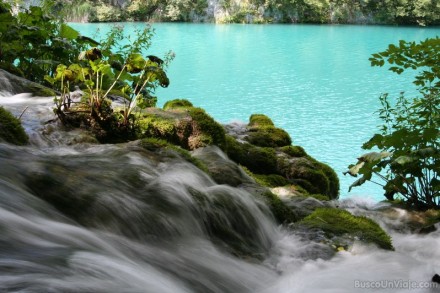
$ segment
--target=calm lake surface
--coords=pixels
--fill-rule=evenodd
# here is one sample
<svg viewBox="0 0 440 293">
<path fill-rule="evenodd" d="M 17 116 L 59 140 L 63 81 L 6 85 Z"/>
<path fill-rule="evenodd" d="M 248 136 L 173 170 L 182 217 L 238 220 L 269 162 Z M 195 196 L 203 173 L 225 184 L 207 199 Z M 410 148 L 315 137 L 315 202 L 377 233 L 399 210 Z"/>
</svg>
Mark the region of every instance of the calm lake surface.
<svg viewBox="0 0 440 293">
<path fill-rule="evenodd" d="M 391 26 L 300 25 L 244 25 L 178 24 L 158 23 L 153 25 L 156 33 L 149 54 L 163 56 L 169 49 L 175 52 L 176 58 L 169 66 L 170 88 L 158 90 L 159 106 L 172 99 L 183 98 L 190 100 L 195 105 L 203 108 L 219 122 L 246 121 L 252 113 L 263 113 L 272 118 L 276 125 L 288 131 L 296 145 L 303 146 L 310 155 L 328 164 L 336 170 L 341 179 L 341 197 L 356 196 L 371 197 L 379 201 L 383 198 L 381 188 L 371 183 L 348 192 L 348 188 L 354 178 L 341 175 L 348 165 L 355 162 L 357 157 L 364 152 L 360 146 L 375 133 L 380 122 L 374 112 L 380 107 L 378 97 L 386 92 L 395 97 L 402 91 L 412 95 L 416 93 L 410 73 L 399 76 L 383 68 L 371 68 L 368 59 L 371 54 L 385 50 L 390 43 L 396 43 L 400 40 L 417 41 L 440 35 L 440 28 L 395 27 Z M 71 24 L 84 35 L 94 36 L 98 28 L 103 35 L 113 24 Z M 140 23 L 124 23 L 126 34 L 145 25 Z"/>
</svg>

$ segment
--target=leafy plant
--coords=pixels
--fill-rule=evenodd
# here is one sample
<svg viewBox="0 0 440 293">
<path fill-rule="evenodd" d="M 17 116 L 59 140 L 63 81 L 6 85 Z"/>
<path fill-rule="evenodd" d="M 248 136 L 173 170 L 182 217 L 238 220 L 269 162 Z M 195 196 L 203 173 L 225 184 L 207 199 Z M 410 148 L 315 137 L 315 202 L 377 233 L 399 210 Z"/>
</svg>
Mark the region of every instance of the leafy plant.
<svg viewBox="0 0 440 293">
<path fill-rule="evenodd" d="M 52 84 L 58 86 L 61 91 L 61 96 L 56 101 L 56 112 L 63 122 L 66 115 L 75 114 L 85 109 L 90 111 L 90 117 L 100 124 L 116 117 L 118 125 L 126 129 L 134 125 L 133 111 L 136 107 L 141 109 L 155 105 L 157 98 L 153 95 L 157 86 L 165 87 L 169 86 L 169 80 L 164 69 L 172 59 L 174 54 L 168 54 L 164 60 L 153 55 L 143 56 L 143 52 L 149 48 L 153 31 L 148 25 L 142 30 L 136 30 L 134 39 L 123 36 L 123 27 L 115 26 L 100 43 L 100 47 L 93 47 L 80 53 L 77 62 L 67 66 L 63 64 L 58 65 L 55 76 L 46 75 L 45 79 Z M 122 109 L 114 115 L 113 111 L 109 107 L 108 99 L 109 95 L 116 95 L 123 98 Z M 82 102 L 72 101 L 70 97 L 70 91 L 73 85 L 81 87 L 85 94 L 85 98 Z M 80 104 L 73 111 L 69 108 L 75 104 Z"/>
<path fill-rule="evenodd" d="M 440 172 L 440 38 L 432 38 L 419 43 L 400 41 L 399 45 L 390 45 L 386 51 L 375 54 L 370 59 L 372 66 L 382 66 L 387 62 L 392 65 L 389 69 L 394 72 L 400 74 L 409 69 L 418 70 L 415 76 L 414 84 L 418 86 L 418 90 L 421 96 L 411 99 L 406 97 L 402 92 L 394 104 L 386 93 L 380 97 L 382 107 L 379 111 L 379 116 L 384 123 L 380 128 L 380 133 L 376 134 L 367 142 L 363 145 L 364 149 L 377 149 L 381 152 L 371 152 L 360 157 L 357 164 L 349 166 L 348 174 L 353 176 L 362 175 L 362 177 L 353 183 L 350 188 L 361 185 L 367 181 L 372 181 L 372 176 L 376 175 L 383 182 L 374 182 L 383 186 L 386 198 L 392 201 L 396 195 L 403 198 L 408 204 L 417 208 L 436 207 L 440 206 L 440 181 L 438 177 Z"/>
<path fill-rule="evenodd" d="M 70 64 L 76 59 L 80 51 L 87 46 L 98 44 L 91 39 L 83 37 L 75 30 L 63 22 L 58 20 L 52 15 L 46 12 L 52 1 L 45 1 L 45 7 L 30 6 L 28 9 L 20 8 L 17 14 L 12 14 L 10 5 L 6 3 L 0 3 L 0 67 L 15 74 L 20 75 L 32 81 L 44 83 L 44 76 L 53 74 L 59 64 Z"/>
</svg>

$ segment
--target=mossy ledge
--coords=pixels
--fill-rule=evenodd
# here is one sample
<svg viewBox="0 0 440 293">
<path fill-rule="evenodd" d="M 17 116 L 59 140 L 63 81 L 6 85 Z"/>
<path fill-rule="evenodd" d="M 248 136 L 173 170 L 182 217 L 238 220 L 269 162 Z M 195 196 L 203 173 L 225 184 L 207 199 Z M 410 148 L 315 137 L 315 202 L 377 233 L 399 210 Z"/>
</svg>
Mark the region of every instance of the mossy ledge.
<svg viewBox="0 0 440 293">
<path fill-rule="evenodd" d="M 299 225 L 304 225 L 309 228 L 322 229 L 329 237 L 336 236 L 343 236 L 348 235 L 352 237 L 357 237 L 362 241 L 375 244 L 381 248 L 388 250 L 394 250 L 390 236 L 375 222 L 368 218 L 361 216 L 354 216 L 347 211 L 335 208 L 319 208 L 299 222 Z"/>
<path fill-rule="evenodd" d="M 24 145 L 28 143 L 29 139 L 24 129 L 21 124 L 20 120 L 13 116 L 10 112 L 6 110 L 2 107 L 0 107 L 0 141 L 4 141 L 12 144 L 19 145 Z"/>
<path fill-rule="evenodd" d="M 249 123 L 241 130 L 232 129 L 226 136 L 226 152 L 231 159 L 245 167 L 252 173 L 256 181 L 265 186 L 270 187 L 293 185 L 300 187 L 308 194 L 320 194 L 330 199 L 337 199 L 339 195 L 339 180 L 334 170 L 324 163 L 320 162 L 308 155 L 302 147 L 291 145 L 292 141 L 290 137 L 284 130 L 277 128 L 270 118 L 262 114 L 255 114 L 250 116 Z"/>
</svg>

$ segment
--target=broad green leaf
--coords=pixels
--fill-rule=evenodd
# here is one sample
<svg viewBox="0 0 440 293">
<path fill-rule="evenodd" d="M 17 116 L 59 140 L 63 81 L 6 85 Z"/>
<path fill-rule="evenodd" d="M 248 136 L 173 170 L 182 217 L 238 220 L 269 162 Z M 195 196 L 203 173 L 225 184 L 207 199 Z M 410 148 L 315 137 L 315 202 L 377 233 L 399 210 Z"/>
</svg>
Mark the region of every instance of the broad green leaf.
<svg viewBox="0 0 440 293">
<path fill-rule="evenodd" d="M 60 37 L 65 38 L 71 40 L 73 40 L 79 37 L 80 33 L 68 25 L 64 23 L 62 23 L 60 29 Z"/>
</svg>

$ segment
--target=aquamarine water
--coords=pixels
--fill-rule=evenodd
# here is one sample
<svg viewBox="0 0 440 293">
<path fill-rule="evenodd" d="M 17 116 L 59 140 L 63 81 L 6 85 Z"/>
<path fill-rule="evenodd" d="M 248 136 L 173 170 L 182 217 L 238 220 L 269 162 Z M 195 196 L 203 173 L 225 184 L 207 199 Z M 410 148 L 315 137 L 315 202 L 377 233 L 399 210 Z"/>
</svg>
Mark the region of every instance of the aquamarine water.
<svg viewBox="0 0 440 293">
<path fill-rule="evenodd" d="M 402 39 L 418 41 L 440 35 L 440 27 L 430 28 L 382 26 L 308 25 L 232 25 L 159 23 L 153 25 L 156 32 L 150 54 L 162 55 L 169 50 L 176 52 L 176 58 L 169 67 L 170 88 L 158 90 L 159 106 L 171 99 L 184 98 L 205 109 L 218 121 L 226 123 L 236 120 L 246 121 L 252 113 L 263 113 L 271 117 L 276 125 L 287 130 L 290 134 L 295 144 L 303 146 L 309 154 L 331 165 L 341 178 L 341 197 L 360 195 L 382 200 L 382 188 L 371 183 L 348 192 L 348 187 L 354 179 L 341 174 L 364 151 L 359 147 L 375 133 L 380 122 L 375 113 L 379 106 L 378 97 L 385 91 L 396 97 L 402 90 L 414 95 L 416 89 L 411 83 L 411 74 L 396 75 L 384 68 L 371 68 L 368 59 L 371 54 L 385 49 L 391 43 L 395 43 Z M 98 27 L 103 34 L 113 24 L 71 24 L 85 35 L 92 36 Z M 125 23 L 125 32 L 130 33 L 137 27 L 145 25 L 138 23 Z"/>
</svg>

